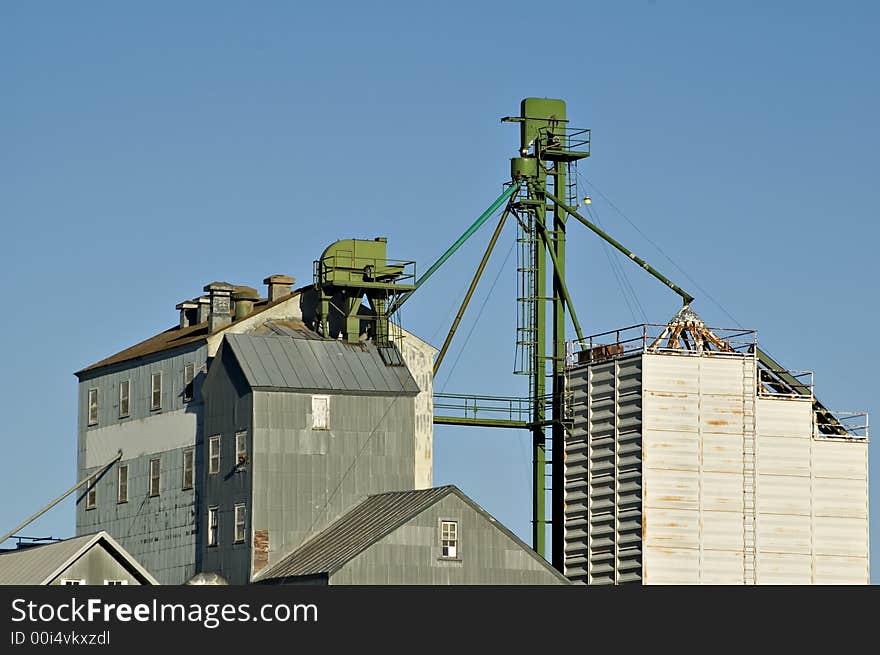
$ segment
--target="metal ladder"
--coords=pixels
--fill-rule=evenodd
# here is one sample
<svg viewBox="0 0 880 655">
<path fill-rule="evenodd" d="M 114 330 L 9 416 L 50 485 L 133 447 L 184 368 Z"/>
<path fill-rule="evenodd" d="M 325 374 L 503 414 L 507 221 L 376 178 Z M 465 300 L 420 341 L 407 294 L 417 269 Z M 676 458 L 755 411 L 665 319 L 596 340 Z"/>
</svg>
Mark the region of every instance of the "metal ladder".
<svg viewBox="0 0 880 655">
<path fill-rule="evenodd" d="M 517 303 L 516 349 L 514 368 L 514 374 L 527 375 L 530 379 L 530 386 L 534 371 L 535 351 L 537 344 L 537 336 L 536 313 L 538 300 L 535 296 L 535 281 L 537 266 L 535 255 L 537 236 L 532 211 L 522 211 L 519 215 L 517 238 L 517 269 L 519 280 Z M 534 391 L 529 388 L 529 398 Z"/>
<path fill-rule="evenodd" d="M 757 389 L 756 372 L 756 364 L 754 358 L 745 358 L 743 369 L 743 540 L 743 576 L 743 584 L 756 584 L 756 447 L 755 424 L 755 401 Z"/>
</svg>

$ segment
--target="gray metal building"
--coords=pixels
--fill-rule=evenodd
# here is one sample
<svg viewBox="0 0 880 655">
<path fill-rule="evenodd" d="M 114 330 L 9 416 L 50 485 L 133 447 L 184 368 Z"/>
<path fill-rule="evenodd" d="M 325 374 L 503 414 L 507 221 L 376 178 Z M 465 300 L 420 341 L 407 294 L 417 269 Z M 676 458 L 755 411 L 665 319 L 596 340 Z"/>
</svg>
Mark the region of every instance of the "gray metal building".
<svg viewBox="0 0 880 655">
<path fill-rule="evenodd" d="M 255 577 L 255 582 L 263 584 L 323 584 L 336 585 L 359 584 L 425 585 L 468 584 L 568 584 L 568 580 L 493 517 L 453 485 L 425 490 L 383 493 L 371 496 L 275 564 L 265 569 Z M 454 550 L 449 549 L 454 540 Z"/>
<path fill-rule="evenodd" d="M 19 549 L 0 553 L 0 585 L 156 585 L 157 580 L 104 530 L 94 534 L 85 535 L 49 544 L 23 547 Z"/>
</svg>

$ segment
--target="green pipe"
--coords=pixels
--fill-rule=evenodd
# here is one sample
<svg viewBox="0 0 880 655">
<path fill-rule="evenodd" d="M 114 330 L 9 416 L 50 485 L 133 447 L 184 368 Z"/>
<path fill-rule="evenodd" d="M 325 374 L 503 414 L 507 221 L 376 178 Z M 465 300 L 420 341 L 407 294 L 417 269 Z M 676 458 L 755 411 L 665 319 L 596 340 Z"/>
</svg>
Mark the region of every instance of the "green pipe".
<svg viewBox="0 0 880 655">
<path fill-rule="evenodd" d="M 442 362 L 466 310 L 470 300 L 480 280 L 489 259 L 500 236 L 510 210 L 508 206 L 504 211 L 486 249 L 456 316 L 445 340 L 435 360 L 433 374 L 435 377 Z"/>
<path fill-rule="evenodd" d="M 556 255 L 553 248 L 550 246 L 545 227 L 542 223 L 538 222 L 541 232 L 542 239 L 547 248 L 554 266 L 554 273 L 565 300 L 566 305 L 568 306 L 578 339 L 581 343 L 585 341 L 566 283 L 563 277 L 560 273 Z"/>
<path fill-rule="evenodd" d="M 685 305 L 693 301 L 695 298 L 683 290 L 677 285 L 660 273 L 649 264 L 626 248 L 612 237 L 582 216 L 573 209 L 554 196 L 548 193 L 547 198 L 566 211 L 570 215 L 578 220 L 588 228 L 628 257 L 653 276 L 682 297 Z"/>
<path fill-rule="evenodd" d="M 388 311 L 389 316 L 395 311 L 444 263 L 463 245 L 465 241 L 477 231 L 497 210 L 503 204 L 519 189 L 521 182 L 517 181 L 507 188 L 459 238 L 415 283 L 415 288 L 405 294 L 390 307 Z"/>
</svg>

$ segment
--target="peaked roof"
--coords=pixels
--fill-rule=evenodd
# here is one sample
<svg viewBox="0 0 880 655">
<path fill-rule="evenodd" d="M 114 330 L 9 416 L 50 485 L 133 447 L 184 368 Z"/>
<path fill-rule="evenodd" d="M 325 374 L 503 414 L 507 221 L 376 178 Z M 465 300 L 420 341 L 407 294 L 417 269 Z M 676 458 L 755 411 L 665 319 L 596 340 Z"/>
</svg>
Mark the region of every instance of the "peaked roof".
<svg viewBox="0 0 880 655">
<path fill-rule="evenodd" d="M 450 494 L 454 494 L 503 532 L 561 579 L 568 581 L 514 534 L 454 485 L 449 485 L 430 489 L 382 493 L 371 496 L 285 557 L 259 572 L 254 578 L 254 582 L 276 578 L 292 577 L 335 572 L 368 548 Z"/>
<path fill-rule="evenodd" d="M 225 341 L 237 360 L 248 383 L 253 389 L 268 390 L 283 390 L 287 389 L 385 394 L 418 394 L 419 388 L 406 366 L 390 366 L 386 364 L 378 347 L 372 341 L 354 345 L 336 339 L 303 338 L 292 333 L 289 334 L 273 332 L 268 334 L 226 334 Z"/>
<path fill-rule="evenodd" d="M 157 585 L 158 581 L 145 569 L 117 542 L 105 530 L 92 534 L 84 535 L 45 545 L 0 553 L 0 585 L 43 585 L 51 582 L 81 556 L 99 542 L 103 542 L 107 549 L 115 554 L 148 584 Z"/>
<path fill-rule="evenodd" d="M 132 360 L 200 341 L 205 341 L 212 336 L 208 327 L 208 322 L 182 328 L 178 325 L 157 334 L 143 341 L 82 369 L 76 372 L 76 376 L 107 366 Z M 301 294 L 304 287 L 293 291 L 288 295 L 272 301 L 264 299 L 255 303 L 253 311 L 245 317 L 213 333 L 217 334 L 235 325 L 241 321 L 247 320 L 260 313 Z"/>
</svg>

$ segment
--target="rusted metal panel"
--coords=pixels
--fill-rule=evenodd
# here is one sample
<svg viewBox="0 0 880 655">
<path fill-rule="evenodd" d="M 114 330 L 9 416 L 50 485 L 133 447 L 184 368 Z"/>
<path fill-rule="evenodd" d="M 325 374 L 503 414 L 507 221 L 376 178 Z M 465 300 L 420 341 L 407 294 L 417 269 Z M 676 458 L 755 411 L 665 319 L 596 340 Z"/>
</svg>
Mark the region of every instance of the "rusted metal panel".
<svg viewBox="0 0 880 655">
<path fill-rule="evenodd" d="M 743 510 L 743 478 L 742 471 L 732 472 L 724 472 L 708 471 L 704 468 L 701 478 L 701 506 L 704 512 L 709 511 L 732 512 L 740 516 Z"/>
<path fill-rule="evenodd" d="M 800 554 L 809 556 L 811 552 L 811 520 L 809 515 L 802 516 L 783 514 L 773 514 L 759 513 L 757 521 L 757 538 L 759 557 L 764 553 L 789 553 Z"/>
<path fill-rule="evenodd" d="M 652 547 L 676 549 L 699 549 L 700 516 L 697 510 L 679 510 L 660 508 L 646 508 L 645 514 L 646 522 L 645 544 L 648 548 Z"/>
<path fill-rule="evenodd" d="M 700 557 L 699 550 L 687 548 L 671 548 L 660 546 L 645 546 L 644 583 L 649 584 L 699 584 Z"/>
<path fill-rule="evenodd" d="M 684 470 L 688 469 L 696 471 L 699 467 L 699 440 L 697 432 L 679 432 L 648 430 L 644 431 L 644 458 L 645 466 L 650 468 L 667 470 L 672 469 Z"/>
<path fill-rule="evenodd" d="M 743 467 L 743 441 L 742 434 L 704 434 L 702 441 L 702 452 L 703 470 L 725 473 L 735 473 L 741 476 Z"/>
</svg>

